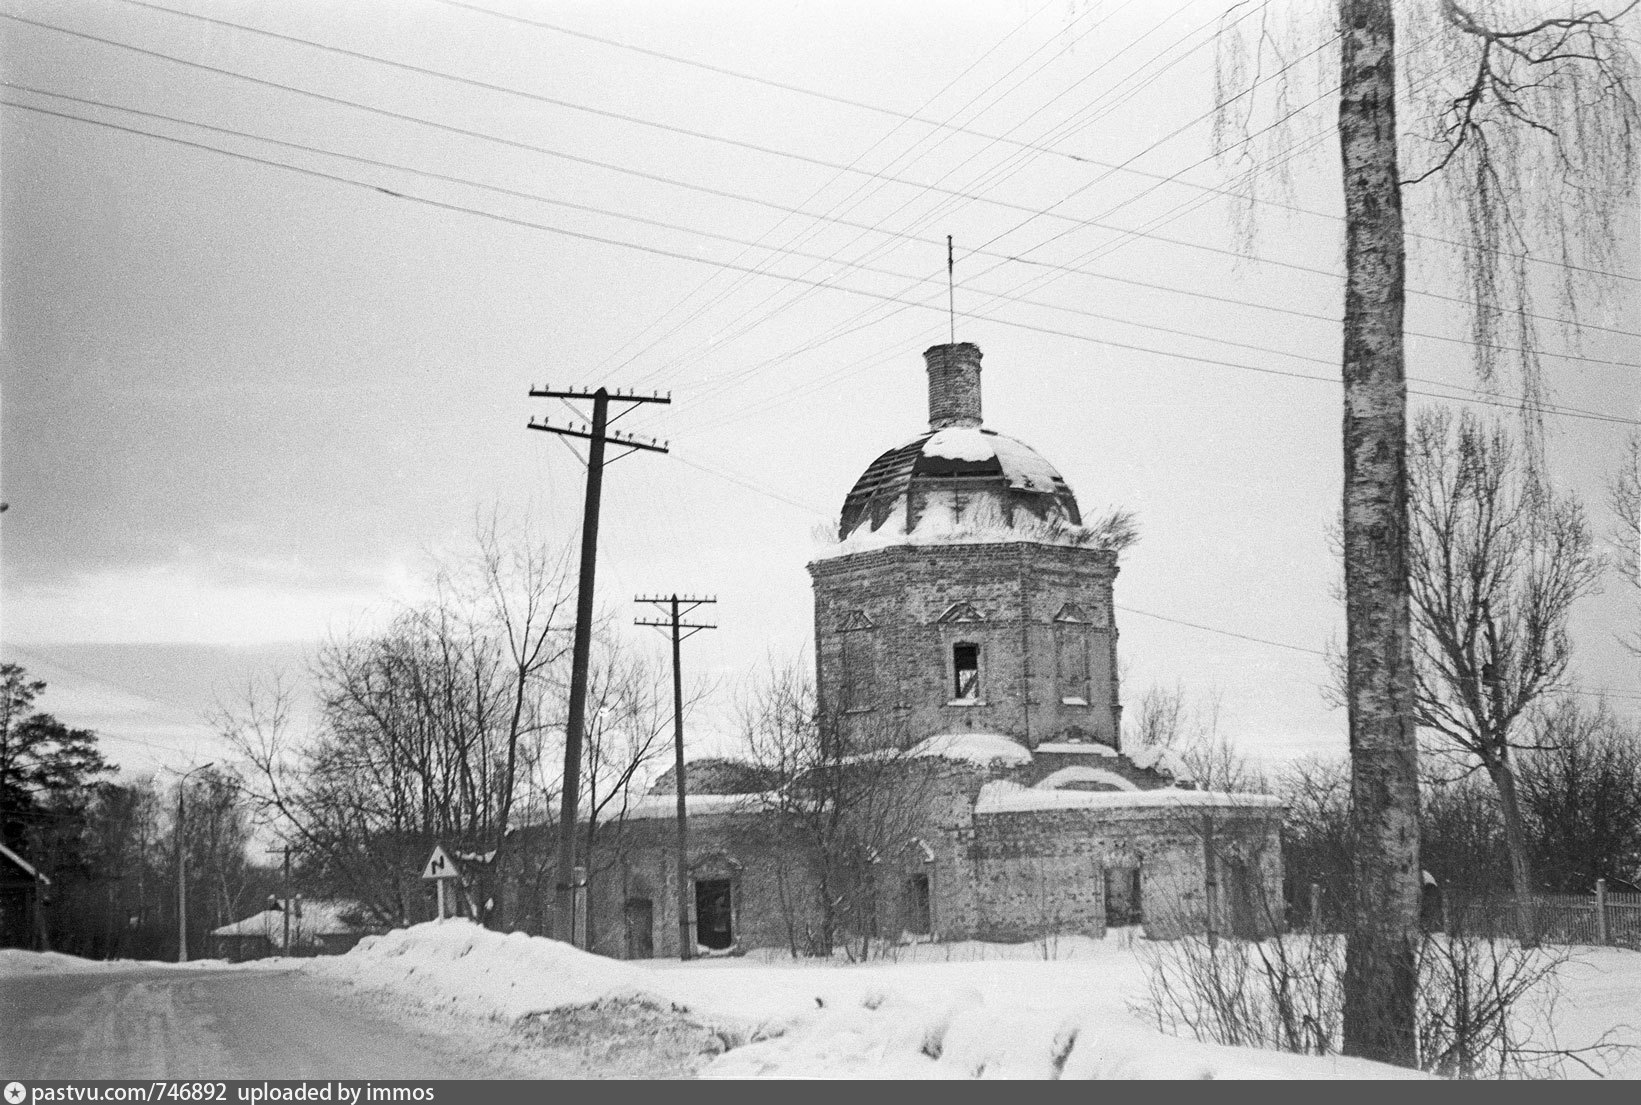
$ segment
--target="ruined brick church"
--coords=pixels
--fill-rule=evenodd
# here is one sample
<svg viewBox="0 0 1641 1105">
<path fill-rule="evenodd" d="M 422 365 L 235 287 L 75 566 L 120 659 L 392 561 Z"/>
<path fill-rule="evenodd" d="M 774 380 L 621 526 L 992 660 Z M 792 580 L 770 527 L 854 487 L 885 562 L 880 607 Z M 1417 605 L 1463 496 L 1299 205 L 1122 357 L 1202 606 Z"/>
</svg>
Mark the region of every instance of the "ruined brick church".
<svg viewBox="0 0 1641 1105">
<path fill-rule="evenodd" d="M 1280 807 L 1273 797 L 1198 790 L 1168 753 L 1122 747 L 1113 592 L 1120 544 L 1109 526 L 1086 525 L 1075 495 L 1058 471 L 1030 447 L 982 424 L 980 349 L 968 342 L 927 350 L 929 429 L 874 459 L 844 498 L 835 540 L 810 563 L 815 609 L 816 695 L 820 725 L 853 751 L 852 764 L 894 762 L 891 800 L 850 894 L 870 897 L 867 910 L 857 901 L 847 923 L 881 940 L 1026 940 L 1052 933 L 1104 934 L 1109 925 L 1140 925 L 1156 939 L 1204 929 L 1260 936 L 1276 925 L 1281 903 Z M 682 931 L 704 951 L 732 953 L 762 946 L 797 947 L 825 912 L 819 867 L 794 851 L 777 821 L 786 806 L 760 772 L 720 763 L 688 772 L 688 915 L 678 924 L 673 781 L 670 773 L 632 806 L 586 905 L 594 950 L 623 957 L 675 956 Z"/>
</svg>

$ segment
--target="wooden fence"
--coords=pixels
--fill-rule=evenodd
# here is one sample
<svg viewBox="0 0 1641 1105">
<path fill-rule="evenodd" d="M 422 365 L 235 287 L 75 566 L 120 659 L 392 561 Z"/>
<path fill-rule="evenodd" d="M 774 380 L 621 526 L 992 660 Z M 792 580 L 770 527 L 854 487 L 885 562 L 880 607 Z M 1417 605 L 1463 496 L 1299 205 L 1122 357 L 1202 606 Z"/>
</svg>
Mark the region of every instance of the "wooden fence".
<svg viewBox="0 0 1641 1105">
<path fill-rule="evenodd" d="M 1598 881 L 1595 893 L 1587 895 L 1535 895 L 1531 919 L 1540 940 L 1551 943 L 1617 946 L 1641 950 L 1641 893 L 1608 892 L 1603 881 Z M 1518 919 L 1513 905 L 1508 899 L 1454 908 L 1446 919 L 1449 931 L 1463 931 L 1480 935 L 1515 936 Z"/>
</svg>

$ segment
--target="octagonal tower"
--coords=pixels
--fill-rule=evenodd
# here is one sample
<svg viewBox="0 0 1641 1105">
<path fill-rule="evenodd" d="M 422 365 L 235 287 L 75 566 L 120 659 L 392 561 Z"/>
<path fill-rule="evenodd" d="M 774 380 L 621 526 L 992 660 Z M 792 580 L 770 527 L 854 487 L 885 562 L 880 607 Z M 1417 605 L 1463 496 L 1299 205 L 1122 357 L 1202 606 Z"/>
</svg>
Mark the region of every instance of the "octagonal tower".
<svg viewBox="0 0 1641 1105">
<path fill-rule="evenodd" d="M 809 565 L 815 595 L 817 688 L 822 717 L 903 747 L 941 733 L 981 732 L 1005 735 L 1032 749 L 1050 742 L 1094 742 L 1118 750 L 1120 727 L 1112 598 L 1118 554 L 1085 526 L 1073 492 L 1055 469 L 1029 446 L 982 426 L 979 348 L 972 343 L 933 346 L 924 353 L 929 377 L 929 431 L 877 457 L 844 499 L 836 541 Z"/>
</svg>

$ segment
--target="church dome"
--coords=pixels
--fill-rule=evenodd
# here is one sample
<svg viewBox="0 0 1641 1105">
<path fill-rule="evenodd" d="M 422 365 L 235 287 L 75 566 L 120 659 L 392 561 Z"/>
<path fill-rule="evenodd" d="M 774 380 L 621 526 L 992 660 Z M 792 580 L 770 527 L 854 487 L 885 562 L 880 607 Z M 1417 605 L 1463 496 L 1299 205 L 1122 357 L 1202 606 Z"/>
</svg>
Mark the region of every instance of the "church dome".
<svg viewBox="0 0 1641 1105">
<path fill-rule="evenodd" d="M 856 534 L 875 533 L 887 525 L 897 532 L 913 533 L 921 526 L 1004 529 L 1034 524 L 1081 526 L 1082 519 L 1075 497 L 1060 473 L 1033 449 L 1013 438 L 982 427 L 980 410 L 980 349 L 971 343 L 935 346 L 924 352 L 929 374 L 930 430 L 882 454 L 867 467 L 845 499 L 838 532 L 840 541 Z"/>
</svg>

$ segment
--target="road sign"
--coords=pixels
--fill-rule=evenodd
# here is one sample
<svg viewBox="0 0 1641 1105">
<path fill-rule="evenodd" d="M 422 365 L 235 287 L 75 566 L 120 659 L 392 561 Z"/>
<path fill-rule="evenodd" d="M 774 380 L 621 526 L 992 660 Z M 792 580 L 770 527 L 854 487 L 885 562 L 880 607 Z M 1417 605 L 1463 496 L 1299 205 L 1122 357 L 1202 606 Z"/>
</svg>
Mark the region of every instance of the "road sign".
<svg viewBox="0 0 1641 1105">
<path fill-rule="evenodd" d="M 425 879 L 439 879 L 460 878 L 460 873 L 455 863 L 444 850 L 440 844 L 436 846 L 425 867 L 421 877 Z"/>
<path fill-rule="evenodd" d="M 441 845 L 436 845 L 422 873 L 423 880 L 436 880 L 438 918 L 442 921 L 446 915 L 446 881 L 460 878 L 460 873 L 455 863 L 444 850 Z"/>
</svg>

